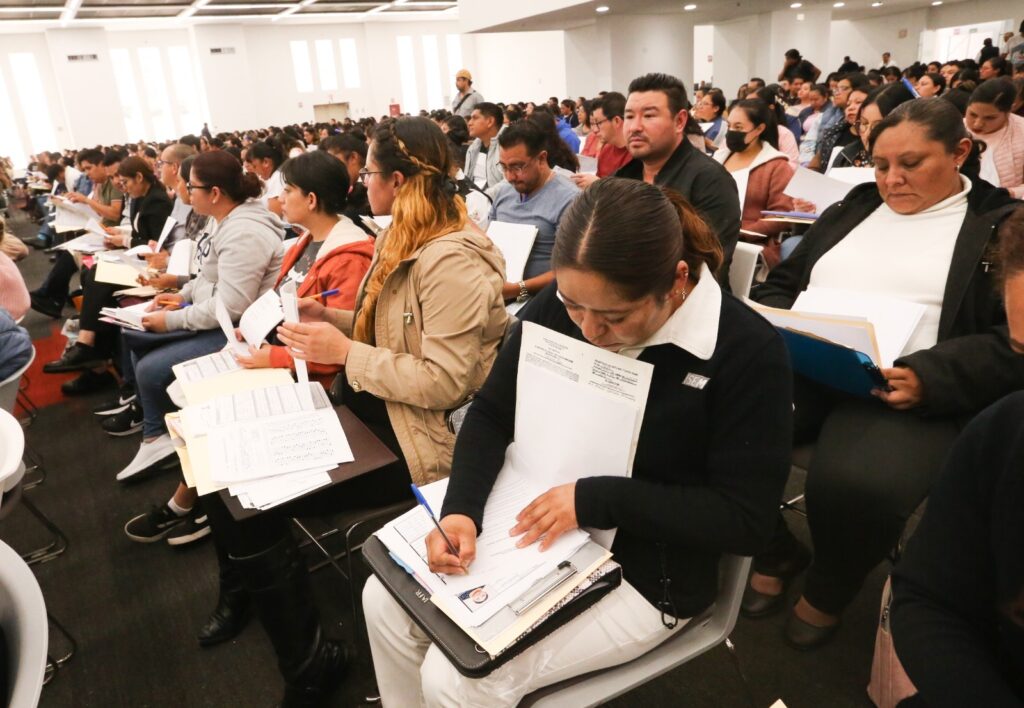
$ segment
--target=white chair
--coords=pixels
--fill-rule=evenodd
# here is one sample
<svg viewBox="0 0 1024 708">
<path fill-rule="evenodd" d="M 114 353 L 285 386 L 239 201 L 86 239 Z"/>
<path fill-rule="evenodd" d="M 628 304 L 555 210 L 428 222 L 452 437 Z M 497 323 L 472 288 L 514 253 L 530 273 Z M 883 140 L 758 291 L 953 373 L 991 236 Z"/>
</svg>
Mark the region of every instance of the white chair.
<svg viewBox="0 0 1024 708">
<path fill-rule="evenodd" d="M 35 359 L 36 353 L 34 347 L 29 361 L 26 364 L 7 378 L 0 382 L 0 409 L 7 411 L 13 414 L 19 391 L 21 379 L 25 373 L 30 367 Z"/>
<path fill-rule="evenodd" d="M 729 284 L 733 295 L 738 298 L 744 298 L 748 296 L 751 288 L 754 276 L 763 247 L 740 241 L 736 245 L 729 271 Z"/>
<path fill-rule="evenodd" d="M 48 619 L 44 599 L 36 578 L 27 565 L 12 548 L 0 541 L 0 625 L 7 645 L 8 657 L 7 674 L 11 685 L 10 706 L 20 708 L 33 708 L 38 705 L 46 674 L 48 642 Z"/>
<path fill-rule="evenodd" d="M 708 611 L 693 619 L 673 637 L 646 654 L 630 662 L 567 680 L 538 690 L 524 697 L 519 707 L 543 708 L 588 707 L 605 703 L 695 658 L 724 642 L 739 670 L 739 665 L 729 636 L 735 625 L 751 564 L 751 557 L 724 555 L 720 565 L 719 588 L 715 603 Z M 739 671 L 740 678 L 746 687 L 744 675 Z M 599 602 L 594 611 L 601 611 Z"/>
</svg>

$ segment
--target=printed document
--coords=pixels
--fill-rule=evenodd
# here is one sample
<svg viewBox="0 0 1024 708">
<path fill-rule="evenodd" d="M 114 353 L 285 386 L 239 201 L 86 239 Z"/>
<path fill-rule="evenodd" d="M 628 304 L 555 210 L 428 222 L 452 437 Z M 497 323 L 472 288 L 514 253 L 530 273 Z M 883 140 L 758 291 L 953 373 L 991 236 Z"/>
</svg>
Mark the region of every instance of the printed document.
<svg viewBox="0 0 1024 708">
<path fill-rule="evenodd" d="M 283 312 L 284 320 L 289 323 L 299 323 L 298 304 L 298 299 L 296 295 L 296 286 L 294 281 L 290 281 L 281 287 L 281 304 Z M 293 356 L 297 379 L 300 384 L 308 384 L 304 387 L 300 386 L 300 391 L 309 391 L 308 385 L 309 381 L 307 364 L 305 360 Z"/>
<path fill-rule="evenodd" d="M 237 341 L 234 331 L 234 327 L 230 315 L 221 299 L 217 297 L 215 305 L 215 313 L 219 324 L 227 340 L 228 349 L 238 355 L 249 356 L 248 345 L 244 342 Z"/>
<path fill-rule="evenodd" d="M 820 214 L 833 204 L 844 199 L 853 186 L 849 183 L 831 177 L 803 167 L 799 167 L 784 190 L 784 194 L 793 198 L 799 198 L 813 203 L 816 208 L 816 213 Z"/>
<path fill-rule="evenodd" d="M 280 296 L 271 288 L 250 304 L 239 320 L 239 330 L 248 344 L 258 349 L 275 326 L 282 321 L 283 315 Z"/>
</svg>

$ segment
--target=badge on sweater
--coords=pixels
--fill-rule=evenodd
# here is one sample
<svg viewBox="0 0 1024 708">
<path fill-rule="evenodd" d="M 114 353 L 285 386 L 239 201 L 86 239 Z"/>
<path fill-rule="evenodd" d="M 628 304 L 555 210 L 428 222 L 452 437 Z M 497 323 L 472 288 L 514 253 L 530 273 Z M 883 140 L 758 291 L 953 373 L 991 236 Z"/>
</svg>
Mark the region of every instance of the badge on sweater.
<svg viewBox="0 0 1024 708">
<path fill-rule="evenodd" d="M 699 390 L 703 390 L 709 381 L 707 377 L 689 372 L 683 381 L 683 385 L 691 387 Z"/>
</svg>

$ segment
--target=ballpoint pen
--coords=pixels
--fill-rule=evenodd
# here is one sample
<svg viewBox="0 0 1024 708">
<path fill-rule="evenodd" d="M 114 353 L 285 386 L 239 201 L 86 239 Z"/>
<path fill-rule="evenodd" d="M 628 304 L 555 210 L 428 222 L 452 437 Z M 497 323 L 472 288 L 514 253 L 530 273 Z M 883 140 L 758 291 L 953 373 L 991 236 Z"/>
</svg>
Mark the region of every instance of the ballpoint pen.
<svg viewBox="0 0 1024 708">
<path fill-rule="evenodd" d="M 454 556 L 459 557 L 459 553 L 450 539 L 440 525 L 428 503 L 415 484 L 410 484 L 411 488 L 419 504 L 423 506 L 431 520 L 447 544 L 450 552 Z"/>
</svg>

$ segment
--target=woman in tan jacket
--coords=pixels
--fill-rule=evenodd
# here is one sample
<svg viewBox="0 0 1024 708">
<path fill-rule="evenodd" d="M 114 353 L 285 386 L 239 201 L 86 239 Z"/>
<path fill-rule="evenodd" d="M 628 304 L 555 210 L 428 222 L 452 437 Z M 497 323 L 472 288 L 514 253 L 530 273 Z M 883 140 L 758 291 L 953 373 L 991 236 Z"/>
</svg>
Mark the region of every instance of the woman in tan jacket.
<svg viewBox="0 0 1024 708">
<path fill-rule="evenodd" d="M 308 361 L 345 366 L 340 383 L 344 402 L 399 458 L 399 463 L 236 522 L 215 494 L 203 498 L 222 563 L 220 601 L 204 632 L 217 631 L 221 640 L 239 633 L 252 604 L 274 646 L 286 685 L 284 706 L 320 704 L 343 678 L 346 655 L 343 645 L 323 637 L 305 566 L 289 529 L 288 518 L 379 506 L 412 498 L 409 482 L 426 483 L 449 475 L 454 439 L 445 424 L 445 414 L 470 398 L 486 378 L 508 324 L 501 293 L 504 282 L 504 261 L 492 243 L 467 220 L 466 207 L 450 177 L 450 158 L 444 133 L 427 118 L 408 118 L 384 123 L 376 130 L 362 175 L 374 215 L 392 215 L 392 226 L 378 237 L 371 267 L 359 290 L 354 311 L 334 310 L 303 300 L 302 324 L 281 326 L 279 339 Z"/>
</svg>

